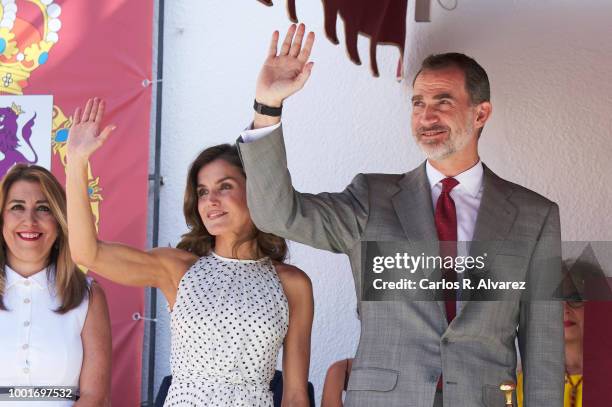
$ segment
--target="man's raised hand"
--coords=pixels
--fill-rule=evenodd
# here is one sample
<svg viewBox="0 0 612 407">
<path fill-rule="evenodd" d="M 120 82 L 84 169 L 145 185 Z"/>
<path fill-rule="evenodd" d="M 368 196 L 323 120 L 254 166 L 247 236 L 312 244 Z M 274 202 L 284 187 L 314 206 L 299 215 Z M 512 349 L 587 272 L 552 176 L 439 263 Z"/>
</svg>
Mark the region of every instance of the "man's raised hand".
<svg viewBox="0 0 612 407">
<path fill-rule="evenodd" d="M 275 31 L 272 35 L 268 55 L 258 77 L 256 89 L 256 100 L 260 103 L 273 107 L 279 107 L 286 98 L 300 90 L 310 76 L 314 62 L 308 62 L 313 45 L 315 36 L 313 32 L 309 32 L 304 42 L 305 27 L 303 23 L 297 27 L 294 23 L 288 29 L 279 53 L 278 48 L 279 32 Z"/>
</svg>

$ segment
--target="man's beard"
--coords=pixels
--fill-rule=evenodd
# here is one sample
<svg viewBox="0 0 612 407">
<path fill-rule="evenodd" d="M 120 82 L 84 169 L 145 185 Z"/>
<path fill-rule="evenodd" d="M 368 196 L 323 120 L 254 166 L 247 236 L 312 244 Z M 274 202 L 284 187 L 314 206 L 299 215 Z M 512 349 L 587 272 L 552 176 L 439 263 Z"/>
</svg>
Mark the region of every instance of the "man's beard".
<svg viewBox="0 0 612 407">
<path fill-rule="evenodd" d="M 458 151 L 462 150 L 469 143 L 469 135 L 473 133 L 473 128 L 468 124 L 462 133 L 454 135 L 453 134 L 450 128 L 443 126 L 435 126 L 428 128 L 419 128 L 416 134 L 414 137 L 419 147 L 427 157 L 429 160 L 438 161 L 445 159 Z M 442 139 L 431 140 L 430 142 L 421 133 L 427 131 L 446 131 L 446 136 Z"/>
</svg>

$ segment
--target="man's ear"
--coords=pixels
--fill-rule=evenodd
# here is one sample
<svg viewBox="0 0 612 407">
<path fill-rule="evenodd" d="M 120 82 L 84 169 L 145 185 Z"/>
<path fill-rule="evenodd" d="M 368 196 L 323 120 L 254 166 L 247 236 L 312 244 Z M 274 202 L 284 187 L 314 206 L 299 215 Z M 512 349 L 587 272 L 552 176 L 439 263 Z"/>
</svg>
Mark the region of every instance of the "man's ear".
<svg viewBox="0 0 612 407">
<path fill-rule="evenodd" d="M 478 128 L 482 128 L 491 115 L 492 111 L 492 106 L 490 102 L 486 101 L 480 103 L 476 106 L 475 127 Z"/>
</svg>

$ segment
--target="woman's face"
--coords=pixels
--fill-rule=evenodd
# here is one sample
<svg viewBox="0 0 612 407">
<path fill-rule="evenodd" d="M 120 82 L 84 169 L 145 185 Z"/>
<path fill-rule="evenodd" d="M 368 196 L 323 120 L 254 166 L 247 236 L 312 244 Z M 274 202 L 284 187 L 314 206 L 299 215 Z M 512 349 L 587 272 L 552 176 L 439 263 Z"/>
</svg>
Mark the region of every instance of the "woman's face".
<svg viewBox="0 0 612 407">
<path fill-rule="evenodd" d="M 584 302 L 570 302 L 575 306 L 571 306 L 567 301 L 564 304 L 564 333 L 566 342 L 582 341 L 584 329 Z"/>
<path fill-rule="evenodd" d="M 41 270 L 46 267 L 51 250 L 58 234 L 58 228 L 57 223 L 51 211 L 48 201 L 37 182 L 20 180 L 15 182 L 10 188 L 7 195 L 3 213 L 3 236 L 7 249 L 7 261 L 10 267 L 16 270 L 33 271 Z"/>
<path fill-rule="evenodd" d="M 253 226 L 247 205 L 246 194 L 246 180 L 240 169 L 222 159 L 217 159 L 202 167 L 198 173 L 197 180 L 198 211 L 205 227 L 210 234 L 215 236 L 230 235 L 241 238 L 251 233 Z"/>
</svg>

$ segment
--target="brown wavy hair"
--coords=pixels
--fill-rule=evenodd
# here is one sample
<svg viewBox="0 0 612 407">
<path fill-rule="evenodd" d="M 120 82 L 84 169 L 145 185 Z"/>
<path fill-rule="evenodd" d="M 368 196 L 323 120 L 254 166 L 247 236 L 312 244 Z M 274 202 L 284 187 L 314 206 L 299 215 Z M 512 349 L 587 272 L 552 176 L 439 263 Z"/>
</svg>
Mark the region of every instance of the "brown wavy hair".
<svg viewBox="0 0 612 407">
<path fill-rule="evenodd" d="M 47 274 L 48 279 L 54 278 L 57 293 L 61 301 L 61 305 L 55 312 L 63 314 L 79 306 L 86 296 L 89 290 L 85 275 L 72 260 L 68 243 L 68 233 L 66 211 L 66 197 L 64 189 L 54 176 L 45 168 L 35 165 L 17 164 L 8 171 L 0 185 L 0 232 L 4 226 L 4 221 L 3 217 L 9 190 L 17 181 L 26 181 L 38 184 L 47 200 L 53 216 L 57 223 L 58 235 L 49 255 L 48 264 L 55 267 L 48 267 Z M 2 233 L 0 233 L 0 240 L 1 245 L 0 256 L 0 310 L 6 310 L 3 300 L 6 278 L 5 268 L 8 249 Z"/>
<path fill-rule="evenodd" d="M 187 177 L 183 209 L 186 222 L 189 230 L 186 234 L 182 235 L 182 239 L 176 247 L 191 252 L 201 257 L 210 254 L 215 244 L 215 237 L 207 231 L 198 212 L 197 177 L 201 168 L 214 161 L 220 159 L 239 169 L 242 174 L 246 178 L 245 172 L 236 145 L 222 144 L 204 149 L 193 162 L 190 167 Z M 287 257 L 287 247 L 285 239 L 273 234 L 262 232 L 255 225 L 251 234 L 234 245 L 234 254 L 240 245 L 255 239 L 259 255 L 266 256 L 273 260 L 282 261 Z"/>
</svg>

